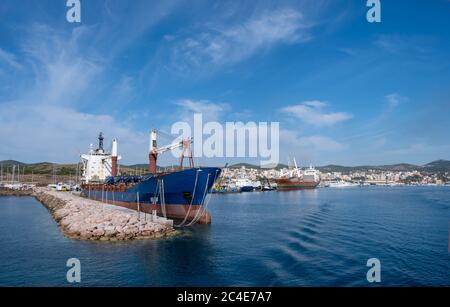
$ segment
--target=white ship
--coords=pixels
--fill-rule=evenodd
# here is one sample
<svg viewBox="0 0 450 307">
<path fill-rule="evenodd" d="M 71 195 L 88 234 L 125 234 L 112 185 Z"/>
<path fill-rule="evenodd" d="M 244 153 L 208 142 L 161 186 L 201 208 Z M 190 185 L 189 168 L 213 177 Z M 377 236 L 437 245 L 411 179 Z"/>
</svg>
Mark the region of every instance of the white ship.
<svg viewBox="0 0 450 307">
<path fill-rule="evenodd" d="M 356 183 L 349 182 L 347 181 L 340 180 L 336 181 L 332 181 L 328 183 L 329 187 L 332 188 L 338 188 L 355 187 L 360 186 L 360 184 Z"/>
<path fill-rule="evenodd" d="M 238 187 L 241 192 L 246 192 L 253 191 L 254 189 L 254 183 L 250 180 L 246 178 L 238 178 L 236 181 L 236 187 Z"/>
</svg>

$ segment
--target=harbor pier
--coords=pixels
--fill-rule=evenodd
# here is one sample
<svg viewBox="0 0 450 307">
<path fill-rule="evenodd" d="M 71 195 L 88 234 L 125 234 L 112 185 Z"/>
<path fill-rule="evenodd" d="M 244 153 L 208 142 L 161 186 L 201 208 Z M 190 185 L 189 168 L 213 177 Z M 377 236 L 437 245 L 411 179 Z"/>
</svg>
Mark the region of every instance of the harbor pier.
<svg viewBox="0 0 450 307">
<path fill-rule="evenodd" d="M 66 192 L 50 191 L 44 188 L 35 188 L 32 192 L 28 191 L 3 191 L 0 195 L 7 196 L 33 196 L 43 204 L 50 212 L 60 227 L 62 232 L 69 238 L 84 240 L 116 241 L 131 240 L 154 239 L 172 236 L 177 233 L 173 226 L 173 221 L 169 219 L 158 217 L 156 213 L 150 214 L 139 213 L 133 210 L 104 203 L 97 201 L 84 198 L 70 192 Z"/>
</svg>

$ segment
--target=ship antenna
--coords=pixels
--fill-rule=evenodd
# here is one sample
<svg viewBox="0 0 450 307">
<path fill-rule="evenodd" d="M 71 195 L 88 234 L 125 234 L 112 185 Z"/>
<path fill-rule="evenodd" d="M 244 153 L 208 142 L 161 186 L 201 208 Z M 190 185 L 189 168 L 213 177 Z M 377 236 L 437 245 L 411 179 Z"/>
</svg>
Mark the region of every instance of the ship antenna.
<svg viewBox="0 0 450 307">
<path fill-rule="evenodd" d="M 98 137 L 99 143 L 99 149 L 102 150 L 103 150 L 103 141 L 104 139 L 103 134 L 104 133 L 100 132 Z"/>
</svg>

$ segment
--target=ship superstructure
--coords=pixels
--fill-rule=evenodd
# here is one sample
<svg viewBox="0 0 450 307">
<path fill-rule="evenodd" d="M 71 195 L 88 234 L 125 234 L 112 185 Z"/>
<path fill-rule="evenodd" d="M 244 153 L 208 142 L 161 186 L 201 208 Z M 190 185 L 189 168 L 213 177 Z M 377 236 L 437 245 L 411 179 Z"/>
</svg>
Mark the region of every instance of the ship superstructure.
<svg viewBox="0 0 450 307">
<path fill-rule="evenodd" d="M 82 180 L 84 183 L 95 182 L 104 182 L 108 176 L 116 176 L 118 171 L 118 162 L 121 158 L 117 153 L 117 147 L 118 143 L 116 139 L 112 139 L 112 149 L 110 154 L 104 148 L 103 142 L 104 140 L 103 133 L 100 133 L 98 137 L 99 144 L 97 149 L 93 149 L 93 145 L 91 143 L 89 153 L 81 155 L 82 169 Z"/>
</svg>

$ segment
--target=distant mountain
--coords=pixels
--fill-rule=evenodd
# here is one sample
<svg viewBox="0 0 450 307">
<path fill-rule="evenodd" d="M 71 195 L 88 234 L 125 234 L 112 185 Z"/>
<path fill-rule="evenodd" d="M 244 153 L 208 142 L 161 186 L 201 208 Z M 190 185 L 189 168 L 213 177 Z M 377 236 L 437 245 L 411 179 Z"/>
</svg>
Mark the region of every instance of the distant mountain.
<svg viewBox="0 0 450 307">
<path fill-rule="evenodd" d="M 421 166 L 412 164 L 404 163 L 388 165 L 370 166 L 355 166 L 351 167 L 335 165 L 329 165 L 321 167 L 318 167 L 318 169 L 324 172 L 339 172 L 362 171 L 374 170 L 391 171 L 404 171 L 402 172 L 411 171 L 415 171 L 413 170 L 428 172 L 450 172 L 450 161 L 446 160 L 437 160 Z"/>
<path fill-rule="evenodd" d="M 421 166 L 404 163 L 389 165 L 370 166 L 366 165 L 360 166 L 352 166 L 330 165 L 316 167 L 323 172 L 339 172 L 346 173 L 354 171 L 382 170 L 385 171 L 412 171 L 416 170 L 426 172 L 450 172 L 450 160 L 437 160 Z M 75 175 L 77 171 L 77 164 L 59 164 L 47 162 L 33 163 L 29 164 L 13 160 L 5 160 L 0 162 L 3 166 L 3 172 L 11 172 L 13 165 L 19 165 L 21 172 L 25 171 L 25 174 L 53 174 L 54 171 L 58 175 Z M 135 164 L 133 165 L 120 165 L 120 170 L 124 173 L 129 174 L 133 174 L 137 171 L 140 173 L 145 173 L 148 168 L 148 164 Z M 256 169 L 260 169 L 260 166 L 247 163 L 239 163 L 227 167 L 232 168 L 239 168 L 243 167 Z M 169 170 L 177 167 L 178 165 L 173 166 L 166 166 L 158 167 L 159 171 Z M 284 164 L 279 164 L 275 167 L 276 169 L 287 168 L 288 166 Z"/>
<path fill-rule="evenodd" d="M 394 171 L 408 171 L 419 170 L 423 167 L 415 165 L 412 164 L 403 163 L 399 164 L 389 165 L 380 166 L 380 169 L 382 169 Z"/>
<path fill-rule="evenodd" d="M 14 165 L 24 165 L 26 164 L 15 160 L 3 160 L 5 161 L 0 161 L 1 165 L 2 163 L 4 167 L 8 167 Z"/>
<path fill-rule="evenodd" d="M 405 163 L 394 164 L 390 165 L 385 165 L 371 166 L 369 165 L 353 166 L 329 165 L 316 167 L 318 169 L 322 172 L 340 172 L 345 173 L 357 171 L 382 170 L 380 171 L 402 171 L 404 172 L 418 170 L 416 171 L 433 172 L 450 172 L 450 161 L 446 160 L 437 160 L 424 165 L 423 166 Z M 246 163 L 240 163 L 229 166 L 232 168 L 239 168 L 243 166 L 247 168 L 253 168 L 258 169 L 261 167 L 259 166 Z M 275 168 L 279 169 L 283 168 L 287 168 L 289 166 L 282 164 L 280 164 Z"/>
<path fill-rule="evenodd" d="M 246 168 L 259 169 L 260 167 L 260 166 L 247 163 L 239 163 L 231 165 L 230 165 L 227 167 L 233 169 L 245 167 Z"/>
<path fill-rule="evenodd" d="M 431 162 L 424 165 L 423 167 L 425 170 L 433 172 L 440 171 L 450 172 L 450 161 L 446 160 L 438 160 Z"/>
<path fill-rule="evenodd" d="M 373 170 L 390 171 L 408 171 L 419 170 L 423 168 L 420 166 L 409 164 L 404 163 L 400 164 L 389 165 L 373 166 L 353 166 L 353 167 L 334 165 L 329 165 L 317 168 L 323 172 L 340 172 L 363 171 Z"/>
<path fill-rule="evenodd" d="M 135 164 L 131 165 L 120 165 L 120 167 L 124 167 L 134 169 L 145 169 L 143 168 L 147 169 L 148 168 L 148 164 Z"/>
<path fill-rule="evenodd" d="M 319 167 L 316 168 L 322 172 L 348 172 L 356 170 L 356 168 L 337 165 L 328 165 Z"/>
<path fill-rule="evenodd" d="M 0 161 L 1 166 L 2 165 L 4 173 L 12 173 L 12 169 L 15 164 L 15 172 L 19 172 L 22 174 L 32 174 L 45 175 L 49 174 L 62 175 L 75 175 L 77 170 L 77 164 L 59 164 L 47 162 L 33 163 L 29 164 L 17 161 L 11 160 L 7 160 L 3 161 Z"/>
<path fill-rule="evenodd" d="M 245 167 L 246 168 L 256 169 L 260 169 L 261 167 L 262 166 L 246 163 L 237 163 L 239 164 L 235 164 L 228 166 L 229 168 L 233 169 Z M 278 169 L 287 168 L 288 166 L 284 164 L 279 164 L 275 165 L 268 165 L 263 168 L 273 168 Z"/>
</svg>

